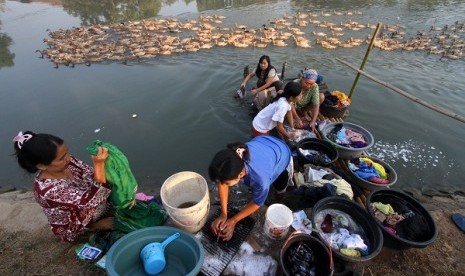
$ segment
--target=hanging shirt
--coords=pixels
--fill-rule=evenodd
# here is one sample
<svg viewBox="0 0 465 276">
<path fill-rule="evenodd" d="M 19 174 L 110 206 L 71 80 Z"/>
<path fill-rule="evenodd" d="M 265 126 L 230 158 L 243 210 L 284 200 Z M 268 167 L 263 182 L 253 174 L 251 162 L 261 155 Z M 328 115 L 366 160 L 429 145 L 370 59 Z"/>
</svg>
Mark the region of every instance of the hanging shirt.
<svg viewBox="0 0 465 276">
<path fill-rule="evenodd" d="M 37 202 L 42 208 L 47 218 L 53 233 L 65 241 L 72 242 L 80 235 L 85 232 L 87 226 L 99 220 L 105 213 L 107 206 L 107 198 L 111 191 L 109 186 L 104 183 L 102 184 L 94 181 L 94 173 L 93 168 L 85 164 L 80 160 L 72 156 L 68 167 L 72 173 L 72 179 L 44 179 L 37 176 L 34 182 L 34 195 Z"/>
<path fill-rule="evenodd" d="M 246 175 L 244 179 L 244 184 L 249 187 L 250 187 L 253 192 L 253 200 L 257 205 L 262 206 L 267 198 L 269 189 L 272 184 L 284 170 L 286 170 L 291 160 L 291 153 L 289 147 L 281 140 L 272 136 L 259 136 L 246 143 L 249 150 L 250 160 L 245 163 L 246 171 Z"/>
</svg>

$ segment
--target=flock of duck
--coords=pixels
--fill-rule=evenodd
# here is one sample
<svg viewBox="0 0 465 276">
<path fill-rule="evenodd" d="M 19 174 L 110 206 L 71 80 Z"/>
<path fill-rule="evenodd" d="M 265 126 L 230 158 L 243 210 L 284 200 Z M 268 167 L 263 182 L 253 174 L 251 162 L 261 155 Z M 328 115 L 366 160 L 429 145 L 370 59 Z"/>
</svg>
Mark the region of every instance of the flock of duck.
<svg viewBox="0 0 465 276">
<path fill-rule="evenodd" d="M 106 26 L 94 25 L 63 30 L 49 31 L 49 37 L 43 40 L 48 47 L 37 51 L 41 58 L 48 58 L 55 66 L 64 65 L 73 67 L 77 64 L 84 64 L 88 66 L 93 63 L 121 61 L 126 65 L 128 61 L 154 58 L 160 55 L 170 55 L 178 53 L 193 52 L 219 47 L 236 47 L 240 48 L 253 47 L 264 48 L 269 46 L 280 47 L 290 46 L 308 48 L 318 45 L 326 49 L 346 48 L 355 47 L 371 41 L 371 34 L 377 25 L 360 23 L 346 18 L 353 15 L 358 16 L 359 12 L 336 12 L 304 13 L 300 12 L 293 16 L 283 16 L 272 20 L 255 29 L 237 23 L 232 26 L 223 26 L 225 17 L 220 15 L 208 16 L 200 16 L 197 20 L 189 19 L 182 21 L 175 18 L 155 19 L 117 23 Z M 374 45 L 383 50 L 426 51 L 430 54 L 439 54 L 441 58 L 460 59 L 465 56 L 465 42 L 462 37 L 465 32 L 465 23 L 457 21 L 453 24 L 440 27 L 432 26 L 428 32 L 418 32 L 414 37 L 404 40 L 405 32 L 401 25 L 385 25 Z M 332 22 L 339 19 L 339 23 Z"/>
</svg>

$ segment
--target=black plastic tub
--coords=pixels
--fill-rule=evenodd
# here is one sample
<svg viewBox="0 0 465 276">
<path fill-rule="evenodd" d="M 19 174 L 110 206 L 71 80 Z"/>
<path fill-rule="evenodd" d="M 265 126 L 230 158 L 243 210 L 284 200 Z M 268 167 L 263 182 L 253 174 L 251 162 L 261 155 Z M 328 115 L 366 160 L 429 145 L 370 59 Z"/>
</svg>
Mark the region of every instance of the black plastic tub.
<svg viewBox="0 0 465 276">
<path fill-rule="evenodd" d="M 410 196 L 402 192 L 388 189 L 380 189 L 372 192 L 367 198 L 366 207 L 370 215 L 381 230 L 383 234 L 386 246 L 395 249 L 424 248 L 431 244 L 437 239 L 438 231 L 436 223 L 430 214 L 422 204 Z M 397 211 L 395 206 L 404 206 L 416 215 L 409 221 L 400 222 L 399 225 L 403 223 L 409 223 L 397 227 L 402 227 L 402 232 L 397 235 L 392 234 L 384 227 L 383 223 L 376 219 L 373 212 L 371 211 L 370 204 L 374 202 L 380 202 L 384 204 L 391 204 L 395 211 Z"/>
<path fill-rule="evenodd" d="M 368 254 L 364 256 L 358 257 L 348 256 L 341 253 L 337 250 L 332 250 L 333 256 L 339 260 L 355 263 L 368 261 L 376 257 L 381 251 L 383 244 L 383 236 L 381 231 L 374 220 L 365 209 L 353 201 L 337 196 L 327 197 L 317 202 L 312 211 L 312 225 L 318 230 L 322 229 L 316 224 L 315 219 L 322 210 L 333 209 L 346 214 L 350 216 L 355 223 L 362 228 L 365 235 L 363 238 L 365 243 L 368 247 Z M 324 242 L 325 242 L 321 232 L 317 236 Z"/>
<path fill-rule="evenodd" d="M 321 139 L 315 138 L 305 138 L 299 142 L 297 147 L 298 161 L 300 165 L 302 165 L 310 163 L 317 166 L 327 166 L 336 161 L 339 156 L 337 151 L 330 142 Z M 300 149 L 309 150 L 314 150 L 322 153 L 327 155 L 329 159 L 328 161 L 325 161 L 321 158 L 309 158 L 302 153 Z"/>
<path fill-rule="evenodd" d="M 292 276 L 294 275 L 291 270 L 289 266 L 290 266 L 289 258 L 290 251 L 293 247 L 297 247 L 301 242 L 308 246 L 313 252 L 314 261 L 315 265 L 315 275 L 328 276 L 333 274 L 333 263 L 331 254 L 327 246 L 318 239 L 310 235 L 302 233 L 297 233 L 291 235 L 286 241 L 280 251 L 280 264 L 283 270 L 285 276 Z"/>
</svg>

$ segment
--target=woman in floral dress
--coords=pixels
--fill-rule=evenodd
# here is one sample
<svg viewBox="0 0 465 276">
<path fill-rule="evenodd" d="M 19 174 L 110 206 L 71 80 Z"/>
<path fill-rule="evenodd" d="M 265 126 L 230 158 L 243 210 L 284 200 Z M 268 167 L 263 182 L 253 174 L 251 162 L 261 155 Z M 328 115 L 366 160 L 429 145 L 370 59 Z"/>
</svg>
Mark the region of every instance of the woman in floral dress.
<svg viewBox="0 0 465 276">
<path fill-rule="evenodd" d="M 72 242 L 88 230 L 108 230 L 113 229 L 113 217 L 104 217 L 107 210 L 107 199 L 111 191 L 111 187 L 106 181 L 104 166 L 108 153 L 106 148 L 99 148 L 97 156 L 91 156 L 94 164 L 94 168 L 87 165 L 80 160 L 69 154 L 67 146 L 61 138 L 48 134 L 36 134 L 30 131 L 20 132 L 13 140 L 15 150 L 19 165 L 29 173 L 36 173 L 33 190 L 36 201 L 43 209 L 53 233 L 65 241 Z"/>
</svg>

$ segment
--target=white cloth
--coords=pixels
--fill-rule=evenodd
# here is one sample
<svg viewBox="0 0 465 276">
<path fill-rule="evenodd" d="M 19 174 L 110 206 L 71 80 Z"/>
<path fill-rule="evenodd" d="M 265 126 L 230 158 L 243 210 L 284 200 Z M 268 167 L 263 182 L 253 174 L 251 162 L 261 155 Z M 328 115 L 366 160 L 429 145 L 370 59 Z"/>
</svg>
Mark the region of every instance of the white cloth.
<svg viewBox="0 0 465 276">
<path fill-rule="evenodd" d="M 293 212 L 293 221 L 291 225 L 296 231 L 300 231 L 306 234 L 312 235 L 312 224 L 311 220 L 308 219 L 306 214 L 304 210 L 301 210 L 297 212 Z"/>
<path fill-rule="evenodd" d="M 260 132 L 265 133 L 271 130 L 276 127 L 277 123 L 279 122 L 283 123 L 286 113 L 291 110 L 291 106 L 285 97 L 280 97 L 278 100 L 270 104 L 258 113 L 253 120 L 252 124 L 255 130 Z"/>
<path fill-rule="evenodd" d="M 339 228 L 339 232 L 336 231 L 328 234 L 323 234 L 325 239 L 330 245 L 334 249 L 346 248 L 347 249 L 352 249 L 367 250 L 367 246 L 364 242 L 360 235 L 356 234 L 351 234 L 347 229 L 343 228 Z"/>
<path fill-rule="evenodd" d="M 322 179 L 325 175 L 329 174 L 329 172 L 323 169 L 319 169 L 319 170 L 309 168 L 308 170 L 307 181 L 308 182 L 317 181 Z"/>
</svg>

